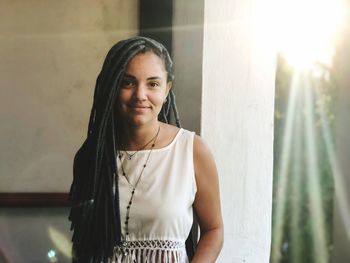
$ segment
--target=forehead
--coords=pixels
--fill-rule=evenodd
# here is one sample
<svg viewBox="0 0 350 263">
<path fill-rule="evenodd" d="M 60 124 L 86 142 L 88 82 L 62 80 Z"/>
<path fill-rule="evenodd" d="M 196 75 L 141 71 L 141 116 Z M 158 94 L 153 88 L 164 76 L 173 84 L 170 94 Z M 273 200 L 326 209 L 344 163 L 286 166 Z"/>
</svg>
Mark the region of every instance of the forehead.
<svg viewBox="0 0 350 263">
<path fill-rule="evenodd" d="M 126 73 L 131 75 L 144 74 L 154 74 L 158 75 L 163 74 L 167 74 L 165 67 L 164 61 L 157 55 L 152 52 L 145 52 L 147 53 L 142 53 L 138 54 L 130 60 L 130 61 L 127 66 Z"/>
</svg>

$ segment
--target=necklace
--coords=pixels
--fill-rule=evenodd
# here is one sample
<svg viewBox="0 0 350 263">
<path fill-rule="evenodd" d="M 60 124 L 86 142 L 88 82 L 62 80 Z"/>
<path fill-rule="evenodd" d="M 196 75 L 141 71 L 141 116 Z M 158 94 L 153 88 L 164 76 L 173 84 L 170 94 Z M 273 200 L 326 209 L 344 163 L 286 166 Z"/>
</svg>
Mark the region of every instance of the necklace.
<svg viewBox="0 0 350 263">
<path fill-rule="evenodd" d="M 133 156 L 137 154 L 140 151 L 146 148 L 151 142 L 155 140 L 155 139 L 158 135 L 159 133 L 160 127 L 159 125 L 156 135 L 151 138 L 147 143 L 133 153 L 132 154 L 126 151 L 126 150 L 124 151 L 127 156 L 128 159 L 131 160 Z"/>
<path fill-rule="evenodd" d="M 122 159 L 121 161 L 122 156 L 119 151 L 118 157 L 120 161 L 122 171 L 123 175 L 126 179 L 130 186 L 132 187 L 131 196 L 129 200 L 128 204 L 126 208 L 126 215 L 124 225 L 125 223 L 125 234 L 124 241 L 122 245 L 121 251 L 126 257 L 128 253 L 127 248 L 128 246 L 126 241 L 128 240 L 129 234 L 129 226 L 130 214 L 130 210 L 133 200 L 135 192 L 136 189 L 140 181 L 140 180 L 150 158 L 152 152 L 155 146 L 160 130 L 160 126 L 159 126 L 156 134 L 148 144 L 152 142 L 153 141 L 151 148 L 148 154 L 145 162 L 142 167 L 142 169 L 138 178 L 135 184 L 133 184 L 130 182 L 128 177 L 123 166 Z"/>
</svg>

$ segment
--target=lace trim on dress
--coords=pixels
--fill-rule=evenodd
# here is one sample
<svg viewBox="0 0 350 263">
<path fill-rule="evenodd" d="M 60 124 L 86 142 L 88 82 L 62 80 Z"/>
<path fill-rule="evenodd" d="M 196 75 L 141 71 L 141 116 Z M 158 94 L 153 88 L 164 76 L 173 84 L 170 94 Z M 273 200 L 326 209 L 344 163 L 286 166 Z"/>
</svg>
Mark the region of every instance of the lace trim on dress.
<svg viewBox="0 0 350 263">
<path fill-rule="evenodd" d="M 140 240 L 136 241 L 125 241 L 121 246 L 115 247 L 114 252 L 114 257 L 108 262 L 113 263 L 187 263 L 188 261 L 186 250 L 185 243 L 180 241 L 162 240 Z"/>
</svg>

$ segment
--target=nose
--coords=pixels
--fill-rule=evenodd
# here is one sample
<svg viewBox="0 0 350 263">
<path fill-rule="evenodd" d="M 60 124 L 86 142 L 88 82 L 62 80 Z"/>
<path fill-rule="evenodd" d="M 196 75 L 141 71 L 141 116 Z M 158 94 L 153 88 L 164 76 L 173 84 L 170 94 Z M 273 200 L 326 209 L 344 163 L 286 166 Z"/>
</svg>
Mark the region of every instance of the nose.
<svg viewBox="0 0 350 263">
<path fill-rule="evenodd" d="M 147 89 L 146 85 L 145 85 L 141 83 L 137 85 L 134 90 L 134 95 L 135 99 L 142 101 L 146 100 L 147 98 Z"/>
</svg>

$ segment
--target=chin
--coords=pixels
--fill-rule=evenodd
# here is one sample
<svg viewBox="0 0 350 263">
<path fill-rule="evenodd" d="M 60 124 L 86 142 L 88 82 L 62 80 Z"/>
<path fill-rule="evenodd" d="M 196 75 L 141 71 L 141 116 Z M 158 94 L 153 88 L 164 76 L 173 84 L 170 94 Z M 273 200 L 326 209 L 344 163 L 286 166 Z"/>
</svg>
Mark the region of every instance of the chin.
<svg viewBox="0 0 350 263">
<path fill-rule="evenodd" d="M 145 116 L 135 116 L 137 117 L 133 116 L 135 117 L 129 117 L 128 119 L 128 123 L 129 123 L 133 126 L 141 126 L 146 125 L 152 123 L 153 120 L 149 118 L 145 118 Z"/>
</svg>

